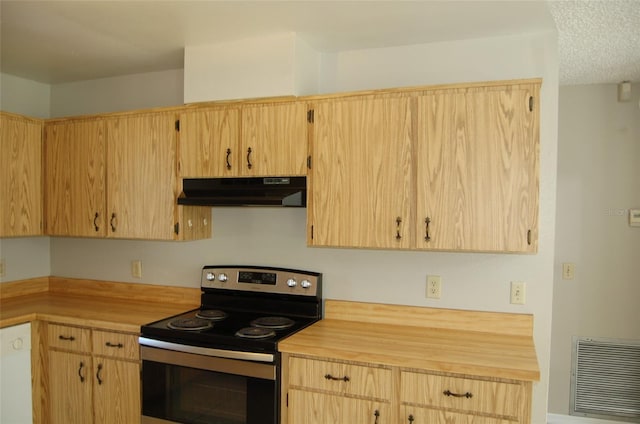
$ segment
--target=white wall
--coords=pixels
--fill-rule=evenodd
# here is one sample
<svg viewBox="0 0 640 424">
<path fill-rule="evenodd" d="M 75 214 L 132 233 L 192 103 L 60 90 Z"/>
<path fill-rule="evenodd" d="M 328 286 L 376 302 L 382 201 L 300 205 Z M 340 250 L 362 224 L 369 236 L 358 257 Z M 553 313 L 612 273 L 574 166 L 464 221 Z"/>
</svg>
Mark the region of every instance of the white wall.
<svg viewBox="0 0 640 424">
<path fill-rule="evenodd" d="M 51 91 L 49 85 L 29 80 L 8 74 L 0 73 L 0 110 L 29 116 L 39 118 L 48 118 L 50 115 L 50 105 Z"/>
<path fill-rule="evenodd" d="M 558 184 L 556 246 L 555 257 L 551 375 L 548 411 L 561 414 L 569 413 L 571 350 L 571 336 L 640 339 L 640 319 L 638 304 L 640 297 L 640 228 L 628 227 L 628 209 L 640 207 L 640 83 L 632 86 L 633 101 L 617 102 L 617 86 L 613 84 L 562 86 L 559 99 Z M 575 264 L 575 279 L 562 281 L 562 265 L 565 261 Z"/>
<path fill-rule="evenodd" d="M 116 77 L 58 84 L 51 86 L 51 117 L 57 117 L 114 112 L 155 107 L 174 106 L 183 104 L 183 69 L 172 70 L 138 74 Z"/>
<path fill-rule="evenodd" d="M 307 248 L 305 236 L 305 210 L 245 208 L 213 208 L 214 237 L 210 240 L 182 243 L 51 238 L 52 275 L 197 287 L 201 265 L 231 262 L 305 268 L 324 273 L 325 297 L 331 298 L 440 307 L 531 313 L 535 315 L 535 340 L 543 381 L 534 385 L 533 423 L 544 423 L 546 414 L 551 323 L 551 304 L 553 275 L 556 172 L 558 63 L 555 34 L 528 35 L 348 52 L 328 56 L 320 69 L 321 88 L 324 92 L 452 82 L 539 77 L 544 78 L 541 102 L 541 169 L 539 253 L 534 255 L 469 254 Z M 427 300 L 424 296 L 426 274 L 442 275 L 443 295 L 441 300 Z M 512 280 L 527 281 L 527 305 L 509 305 L 509 285 Z M 143 280 L 133 280 L 130 276 L 130 262 L 133 258 L 143 261 Z M 73 93 L 64 94 L 54 89 L 54 95 L 65 95 L 65 102 L 73 102 Z M 101 103 L 99 95 L 94 102 Z"/>
</svg>

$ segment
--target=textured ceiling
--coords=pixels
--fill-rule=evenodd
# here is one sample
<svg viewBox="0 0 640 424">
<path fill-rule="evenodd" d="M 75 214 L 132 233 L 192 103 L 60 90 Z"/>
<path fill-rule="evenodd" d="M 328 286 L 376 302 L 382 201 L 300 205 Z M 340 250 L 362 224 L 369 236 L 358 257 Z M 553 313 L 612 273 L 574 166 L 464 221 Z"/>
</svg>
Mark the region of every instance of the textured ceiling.
<svg viewBox="0 0 640 424">
<path fill-rule="evenodd" d="M 279 32 L 296 32 L 318 51 L 325 52 L 507 35 L 521 33 L 559 30 L 560 74 L 562 84 L 617 82 L 624 80 L 640 81 L 640 0 L 526 1 L 443 0 L 439 1 L 329 1 L 191 1 L 187 0 L 171 1 L 68 1 L 0 0 L 0 71 L 49 84 L 179 68 L 183 67 L 183 48 L 187 45 L 209 44 Z"/>
<path fill-rule="evenodd" d="M 640 0 L 622 0 L 582 1 L 549 1 L 550 11 L 557 25 L 559 40 L 560 78 L 561 84 L 586 84 L 604 82 L 618 82 L 626 80 L 640 82 Z"/>
</svg>

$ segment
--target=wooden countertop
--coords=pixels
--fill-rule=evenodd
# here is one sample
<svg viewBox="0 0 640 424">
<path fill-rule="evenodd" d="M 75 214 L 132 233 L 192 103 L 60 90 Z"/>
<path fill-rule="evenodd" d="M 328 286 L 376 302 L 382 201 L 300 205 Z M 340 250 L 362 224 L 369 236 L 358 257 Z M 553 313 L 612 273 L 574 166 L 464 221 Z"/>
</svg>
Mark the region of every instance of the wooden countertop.
<svg viewBox="0 0 640 424">
<path fill-rule="evenodd" d="M 324 319 L 280 342 L 279 351 L 287 353 L 314 356 L 373 364 L 451 373 L 529 381 L 539 381 L 540 375 L 532 334 L 532 317 L 527 315 L 412 307 L 326 300 Z M 515 329 L 510 327 L 509 322 L 513 317 Z M 525 322 L 531 322 L 531 327 L 526 329 Z M 375 312 L 371 317 L 366 316 Z"/>
<path fill-rule="evenodd" d="M 12 284 L 13 287 L 7 286 L 0 301 L 0 328 L 36 320 L 43 320 L 110 330 L 139 333 L 141 325 L 192 309 L 199 305 L 199 289 L 179 288 L 146 285 L 70 279 L 52 277 L 38 283 L 26 282 L 20 284 L 4 283 L 3 285 Z M 151 297 L 152 288 L 157 292 Z M 6 294 L 12 291 L 18 295 Z M 30 287 L 26 292 L 23 287 Z"/>
</svg>

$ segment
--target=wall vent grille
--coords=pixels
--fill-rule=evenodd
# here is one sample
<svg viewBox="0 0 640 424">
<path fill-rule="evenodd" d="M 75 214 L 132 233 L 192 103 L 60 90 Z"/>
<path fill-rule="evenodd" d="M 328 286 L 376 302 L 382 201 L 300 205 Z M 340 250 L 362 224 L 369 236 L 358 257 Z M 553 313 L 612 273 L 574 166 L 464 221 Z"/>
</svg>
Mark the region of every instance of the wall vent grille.
<svg viewBox="0 0 640 424">
<path fill-rule="evenodd" d="M 640 422 L 640 340 L 629 340 L 594 338 L 585 338 L 573 337 L 573 344 L 571 390 L 571 415 L 577 415 L 601 418 L 606 418 L 634 422 Z"/>
</svg>

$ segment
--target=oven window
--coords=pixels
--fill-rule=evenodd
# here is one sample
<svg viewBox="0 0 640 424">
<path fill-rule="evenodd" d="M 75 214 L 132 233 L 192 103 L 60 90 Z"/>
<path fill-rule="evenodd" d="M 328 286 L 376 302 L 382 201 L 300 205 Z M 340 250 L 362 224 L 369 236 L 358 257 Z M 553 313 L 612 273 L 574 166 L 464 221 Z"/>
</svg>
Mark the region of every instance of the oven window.
<svg viewBox="0 0 640 424">
<path fill-rule="evenodd" d="M 191 424 L 258 424 L 277 423 L 276 407 L 277 397 L 276 381 L 241 376 L 144 360 L 143 364 L 142 405 L 143 415 L 173 422 Z"/>
</svg>

